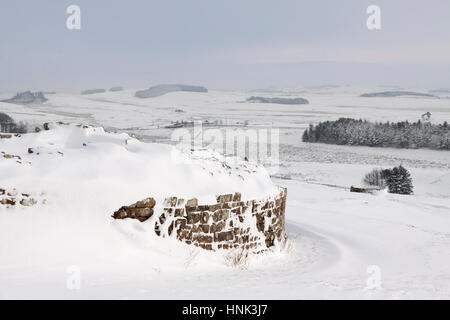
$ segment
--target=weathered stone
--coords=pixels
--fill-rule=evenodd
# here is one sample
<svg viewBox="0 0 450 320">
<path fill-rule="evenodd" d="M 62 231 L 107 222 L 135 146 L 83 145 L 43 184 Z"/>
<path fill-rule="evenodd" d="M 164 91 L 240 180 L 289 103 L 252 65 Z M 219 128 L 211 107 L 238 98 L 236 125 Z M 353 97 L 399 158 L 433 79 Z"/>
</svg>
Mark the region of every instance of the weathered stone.
<svg viewBox="0 0 450 320">
<path fill-rule="evenodd" d="M 209 217 L 209 213 L 205 211 L 201 213 L 201 222 L 205 224 L 208 223 Z"/>
<path fill-rule="evenodd" d="M 224 220 L 228 219 L 229 215 L 227 210 L 223 209 L 218 209 L 220 210 L 215 211 L 213 216 L 213 220 L 216 222 L 221 221 L 219 220 Z"/>
<path fill-rule="evenodd" d="M 15 199 L 10 199 L 6 198 L 1 200 L 0 199 L 0 203 L 4 205 L 10 205 L 14 206 L 16 203 Z"/>
<path fill-rule="evenodd" d="M 197 207 L 193 206 L 195 207 L 189 206 L 185 206 L 185 209 L 187 213 L 191 213 L 197 211 Z"/>
<path fill-rule="evenodd" d="M 200 214 L 198 213 L 188 213 L 187 216 L 187 223 L 190 224 L 194 224 L 199 222 L 200 220 Z"/>
<path fill-rule="evenodd" d="M 175 209 L 175 217 L 182 217 L 184 214 L 184 208 L 179 208 Z"/>
<path fill-rule="evenodd" d="M 184 202 L 185 200 L 181 198 L 179 198 L 177 202 L 177 206 L 180 207 L 184 205 Z"/>
<path fill-rule="evenodd" d="M 182 229 L 178 230 L 177 231 L 177 239 L 182 240 L 186 239 L 187 237 L 188 231 L 184 230 L 180 230 Z"/>
<path fill-rule="evenodd" d="M 184 229 L 186 225 L 186 219 L 184 218 L 180 218 L 176 220 L 175 221 L 175 225 L 176 229 Z"/>
<path fill-rule="evenodd" d="M 235 214 L 241 214 L 241 208 L 239 207 L 237 207 L 231 210 L 231 212 Z"/>
<path fill-rule="evenodd" d="M 209 233 L 210 227 L 210 226 L 206 224 L 203 224 L 199 226 L 202 232 L 207 233 Z"/>
<path fill-rule="evenodd" d="M 241 201 L 241 194 L 240 192 L 236 192 L 233 196 L 232 201 Z"/>
<path fill-rule="evenodd" d="M 213 237 L 209 235 L 204 235 L 203 238 L 203 242 L 210 243 L 212 243 L 213 239 Z"/>
<path fill-rule="evenodd" d="M 246 207 L 246 203 L 241 201 L 236 201 L 238 202 L 232 202 L 232 206 L 233 208 L 238 207 Z"/>
<path fill-rule="evenodd" d="M 147 198 L 141 201 L 136 202 L 135 206 L 138 208 L 153 208 L 155 206 L 156 202 L 153 198 Z"/>
<path fill-rule="evenodd" d="M 217 203 L 221 203 L 228 202 L 232 201 L 233 195 L 231 194 L 226 194 L 224 195 L 220 195 L 216 197 Z"/>
<path fill-rule="evenodd" d="M 204 249 L 208 250 L 212 250 L 212 245 L 207 243 L 200 243 L 199 246 Z"/>
<path fill-rule="evenodd" d="M 177 197 L 168 197 L 170 198 L 166 198 L 163 203 L 163 206 L 168 207 L 175 207 L 177 203 Z"/>
<path fill-rule="evenodd" d="M 198 202 L 197 198 L 194 198 L 187 200 L 186 205 L 186 207 L 197 207 L 198 203 Z"/>
<path fill-rule="evenodd" d="M 209 205 L 209 211 L 213 212 L 219 209 L 222 209 L 222 204 L 215 204 L 213 205 Z"/>
<path fill-rule="evenodd" d="M 122 208 L 116 211 L 112 216 L 114 219 L 123 219 L 127 217 L 127 213 L 125 209 L 122 206 Z"/>
<path fill-rule="evenodd" d="M 129 212 L 130 216 L 140 220 L 141 222 L 146 220 L 153 215 L 153 209 L 149 208 L 129 208 L 128 207 L 127 212 Z"/>
<path fill-rule="evenodd" d="M 161 235 L 161 232 L 160 227 L 157 222 L 155 222 L 155 226 L 154 229 L 155 233 L 159 236 Z"/>
<path fill-rule="evenodd" d="M 229 241 L 233 240 L 234 236 L 233 232 L 231 231 L 226 231 L 228 232 L 224 232 L 216 233 L 215 236 L 215 238 L 217 233 L 217 241 Z"/>
<path fill-rule="evenodd" d="M 174 221 L 172 221 L 168 228 L 168 235 L 170 236 L 172 234 L 174 227 Z"/>
<path fill-rule="evenodd" d="M 228 202 L 226 202 L 222 204 L 222 208 L 225 209 L 231 209 L 232 207 L 232 203 Z"/>
<path fill-rule="evenodd" d="M 221 221 L 217 223 L 212 225 L 214 230 L 214 232 L 218 232 L 222 231 L 225 227 L 225 222 L 223 221 Z"/>
</svg>

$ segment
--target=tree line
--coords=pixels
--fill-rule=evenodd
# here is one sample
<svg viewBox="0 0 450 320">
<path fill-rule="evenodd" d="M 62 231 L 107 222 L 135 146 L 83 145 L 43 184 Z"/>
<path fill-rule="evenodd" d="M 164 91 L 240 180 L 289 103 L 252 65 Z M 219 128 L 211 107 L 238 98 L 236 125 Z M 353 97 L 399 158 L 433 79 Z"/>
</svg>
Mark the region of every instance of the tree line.
<svg viewBox="0 0 450 320">
<path fill-rule="evenodd" d="M 420 121 L 414 122 L 403 121 L 399 122 L 370 122 L 366 120 L 347 118 L 341 118 L 335 121 L 330 121 L 320 122 L 316 125 L 311 125 L 305 131 L 302 137 L 303 142 L 311 142 L 344 145 L 352 145 L 378 147 L 409 148 L 426 148 L 444 150 L 450 150 L 450 127 L 446 121 L 442 124 L 435 124 Z"/>
</svg>

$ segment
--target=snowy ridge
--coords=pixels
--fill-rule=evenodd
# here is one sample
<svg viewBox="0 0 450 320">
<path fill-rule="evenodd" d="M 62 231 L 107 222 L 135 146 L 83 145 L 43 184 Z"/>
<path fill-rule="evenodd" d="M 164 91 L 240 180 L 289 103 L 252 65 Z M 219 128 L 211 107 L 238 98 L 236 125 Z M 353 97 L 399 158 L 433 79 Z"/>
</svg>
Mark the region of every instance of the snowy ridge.
<svg viewBox="0 0 450 320">
<path fill-rule="evenodd" d="M 202 201 L 214 201 L 215 195 L 240 191 L 244 199 L 258 198 L 275 192 L 276 188 L 264 168 L 236 158 L 231 167 L 222 161 L 220 155 L 212 151 L 204 150 L 185 152 L 168 145 L 141 142 L 125 133 L 118 134 L 105 132 L 103 128 L 78 125 L 61 125 L 51 125 L 51 130 L 46 130 L 36 133 L 25 134 L 19 137 L 14 136 L 8 139 L 1 139 L 0 144 L 1 152 L 22 158 L 22 164 L 3 158 L 0 163 L 3 187 L 18 188 L 25 190 L 45 191 L 55 195 L 55 200 L 75 190 L 78 195 L 95 193 L 104 194 L 107 199 L 106 208 L 114 208 L 150 196 L 160 199 L 173 195 L 189 198 L 195 197 Z M 61 189 L 62 181 L 66 182 Z"/>
</svg>

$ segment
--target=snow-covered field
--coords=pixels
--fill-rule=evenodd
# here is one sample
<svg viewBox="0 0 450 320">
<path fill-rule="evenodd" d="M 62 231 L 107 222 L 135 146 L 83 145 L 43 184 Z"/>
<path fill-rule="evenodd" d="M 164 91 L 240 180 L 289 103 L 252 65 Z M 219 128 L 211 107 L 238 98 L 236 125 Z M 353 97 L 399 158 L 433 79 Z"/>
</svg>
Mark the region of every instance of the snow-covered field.
<svg viewBox="0 0 450 320">
<path fill-rule="evenodd" d="M 287 246 L 264 255 L 250 257 L 245 265 L 233 266 L 226 254 L 206 252 L 152 236 L 136 221 L 117 224 L 111 219 L 109 210 L 157 192 L 164 193 L 164 186 L 131 182 L 143 178 L 143 168 L 151 165 L 138 152 L 150 147 L 137 142 L 129 144 L 137 154 L 124 159 L 123 146 L 78 145 L 86 137 L 74 135 L 64 142 L 43 138 L 34 144 L 46 145 L 43 156 L 48 157 L 49 164 L 39 170 L 35 168 L 17 175 L 8 159 L 0 158 L 0 188 L 15 187 L 39 193 L 38 198 L 54 199 L 48 203 L 19 209 L 7 209 L 0 205 L 0 298 L 111 298 L 124 299 L 259 298 L 263 299 L 300 298 L 386 299 L 411 298 L 450 298 L 450 152 L 430 150 L 413 150 L 308 144 L 300 142 L 303 131 L 310 123 L 346 117 L 383 121 L 418 120 L 424 112 L 431 112 L 431 122 L 450 121 L 450 99 L 400 97 L 394 98 L 360 98 L 359 94 L 384 89 L 345 87 L 283 94 L 258 92 L 212 91 L 205 93 L 176 92 L 149 99 L 135 98 L 133 90 L 86 95 L 56 93 L 45 95 L 50 100 L 41 105 L 22 106 L 0 102 L 0 109 L 18 121 L 22 120 L 34 125 L 56 121 L 102 126 L 108 131 L 134 133 L 141 141 L 171 143 L 172 129 L 163 128 L 177 120 L 221 120 L 231 125 L 248 121 L 247 129 L 280 128 L 280 169 L 271 176 L 275 183 L 288 188 L 286 223 L 289 241 Z M 411 170 L 415 194 L 408 196 L 381 193 L 372 195 L 348 192 L 351 185 L 360 185 L 362 177 L 374 167 L 391 167 L 400 164 Z M 310 105 L 251 104 L 244 101 L 251 95 L 303 97 L 310 101 Z M 36 155 L 27 153 L 26 147 L 1 139 L 0 148 L 22 154 L 24 162 Z M 204 192 L 196 174 L 184 178 L 192 182 L 186 192 Z M 73 279 L 74 272 L 80 272 L 81 287 L 76 291 L 67 287 L 67 281 Z M 270 185 L 261 174 L 262 184 L 247 187 L 257 193 L 264 193 Z M 71 166 L 74 176 L 58 182 L 58 172 Z M 236 181 L 227 181 L 222 186 L 243 187 Z M 110 141 L 126 140 L 125 135 L 118 135 Z M 222 192 L 221 184 L 216 182 L 213 191 Z M 165 176 L 164 168 L 155 173 L 160 178 Z M 9 98 L 13 94 L 1 94 L 0 99 Z M 113 164 L 104 169 L 101 161 Z M 58 148 L 65 150 L 64 156 L 57 153 Z M 91 150 L 85 158 L 83 147 Z"/>
</svg>

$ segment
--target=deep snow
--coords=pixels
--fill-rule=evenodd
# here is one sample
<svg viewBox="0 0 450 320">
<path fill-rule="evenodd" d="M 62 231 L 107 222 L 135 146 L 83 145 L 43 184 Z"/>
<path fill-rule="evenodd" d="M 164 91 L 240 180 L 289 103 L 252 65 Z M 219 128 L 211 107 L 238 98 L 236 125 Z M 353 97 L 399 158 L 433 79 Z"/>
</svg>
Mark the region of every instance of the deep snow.
<svg viewBox="0 0 450 320">
<path fill-rule="evenodd" d="M 127 146 L 125 134 L 109 136 L 80 147 L 80 142 L 91 138 L 84 132 L 73 139 L 53 140 L 45 136 L 53 130 L 40 133 L 41 139 L 21 144 L 0 140 L 1 145 L 31 161 L 36 155 L 27 153 L 28 144 L 45 146 L 39 157 L 46 157 L 49 161 L 39 169 L 24 165 L 19 176 L 8 159 L 0 159 L 0 183 L 34 190 L 51 200 L 45 205 L 10 210 L 0 206 L 0 298 L 156 298 L 262 298 L 387 298 L 450 298 L 450 156 L 446 151 L 381 149 L 377 148 L 307 144 L 300 142 L 303 130 L 311 122 L 336 119 L 341 116 L 363 118 L 376 121 L 418 120 L 425 111 L 432 112 L 431 122 L 450 120 L 450 100 L 421 98 L 362 98 L 357 96 L 370 89 L 345 87 L 331 90 L 315 90 L 285 96 L 308 98 L 310 105 L 292 106 L 244 103 L 250 93 L 214 91 L 203 93 L 178 92 L 144 100 L 133 97 L 135 89 L 86 96 L 67 94 L 48 95 L 49 101 L 41 105 L 23 106 L 0 103 L 0 111 L 8 113 L 15 119 L 37 124 L 50 121 L 62 121 L 100 125 L 112 131 L 136 133 L 144 142 L 170 142 L 171 130 L 161 128 L 175 120 L 208 120 L 223 119 L 231 122 L 249 120 L 249 128 L 280 128 L 280 170 L 272 176 L 274 183 L 288 187 L 286 225 L 290 241 L 287 246 L 261 256 L 250 257 L 246 264 L 232 267 L 230 256 L 193 249 L 174 241 L 152 237 L 138 221 L 111 221 L 111 210 L 149 195 L 139 187 L 158 192 L 158 187 L 144 182 L 142 170 L 134 168 L 147 166 L 146 149 L 156 147 L 134 140 Z M 405 196 L 382 193 L 374 195 L 349 193 L 349 186 L 360 184 L 362 176 L 374 167 L 389 167 L 403 163 L 411 171 L 415 187 L 415 195 Z M 71 275 L 70 266 L 78 266 L 81 273 L 80 290 L 68 290 L 66 283 Z M 65 166 L 63 160 L 73 159 L 73 177 L 59 181 L 57 176 Z M 204 190 L 206 199 L 225 185 L 239 186 L 239 179 L 228 178 L 227 184 L 214 183 L 215 190 Z M 373 269 L 380 271 L 380 286 L 370 290 Z M 99 192 L 101 186 L 113 192 L 109 196 Z M 273 186 L 262 173 L 262 185 Z M 103 169 L 102 164 L 108 157 L 112 166 Z M 201 169 L 191 177 L 183 177 L 188 181 L 194 181 Z M 249 186 L 248 191 L 263 192 L 255 186 Z M 134 163 L 133 167 L 122 166 L 120 161 Z M 60 148 L 65 148 L 64 157 L 57 153 Z M 179 193 L 191 191 L 180 186 Z M 116 184 L 118 180 L 129 182 L 125 185 Z M 199 188 L 197 184 L 191 183 L 188 188 Z M 175 113 L 174 109 L 183 109 L 185 113 Z M 152 174 L 164 175 L 163 171 Z"/>
</svg>

